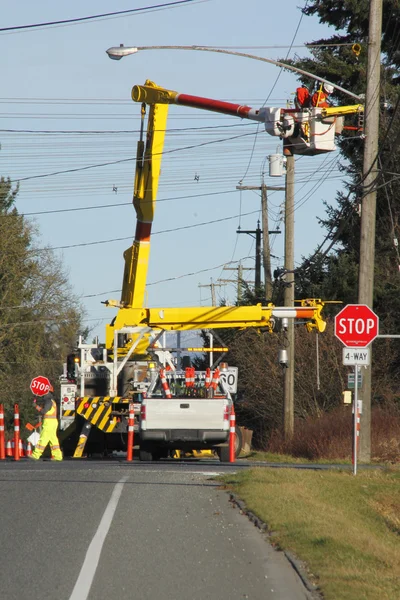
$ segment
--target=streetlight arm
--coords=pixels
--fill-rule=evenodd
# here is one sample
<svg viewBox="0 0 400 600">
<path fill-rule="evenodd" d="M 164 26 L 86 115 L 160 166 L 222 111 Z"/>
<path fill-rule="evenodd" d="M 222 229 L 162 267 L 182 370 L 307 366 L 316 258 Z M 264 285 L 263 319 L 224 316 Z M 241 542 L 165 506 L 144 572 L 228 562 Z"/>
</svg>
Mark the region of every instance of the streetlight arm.
<svg viewBox="0 0 400 600">
<path fill-rule="evenodd" d="M 122 43 L 120 46 L 109 48 L 106 52 L 111 59 L 115 60 L 119 60 L 125 56 L 131 55 L 143 50 L 186 50 L 210 52 L 225 54 L 242 57 L 269 63 L 311 78 L 322 83 L 328 84 L 345 94 L 358 100 L 363 100 L 363 97 L 347 90 L 338 85 L 304 70 L 282 62 L 271 59 L 250 54 L 212 47 L 198 46 L 177 46 L 173 45 L 169 46 L 153 46 L 131 47 L 125 47 Z"/>
</svg>

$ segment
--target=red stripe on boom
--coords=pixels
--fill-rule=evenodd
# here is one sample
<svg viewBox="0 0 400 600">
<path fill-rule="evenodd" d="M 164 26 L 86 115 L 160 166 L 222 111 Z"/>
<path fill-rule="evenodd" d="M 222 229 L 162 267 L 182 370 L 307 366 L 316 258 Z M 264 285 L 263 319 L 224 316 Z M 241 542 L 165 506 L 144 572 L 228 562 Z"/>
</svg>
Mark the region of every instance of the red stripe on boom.
<svg viewBox="0 0 400 600">
<path fill-rule="evenodd" d="M 207 98 L 184 94 L 178 94 L 175 100 L 177 104 L 209 110 L 226 114 L 230 114 L 235 116 L 239 116 L 246 118 L 248 114 L 252 109 L 251 107 L 241 105 Z"/>
<path fill-rule="evenodd" d="M 152 223 L 137 221 L 135 236 L 135 241 L 142 242 L 149 242 L 151 233 Z"/>
</svg>

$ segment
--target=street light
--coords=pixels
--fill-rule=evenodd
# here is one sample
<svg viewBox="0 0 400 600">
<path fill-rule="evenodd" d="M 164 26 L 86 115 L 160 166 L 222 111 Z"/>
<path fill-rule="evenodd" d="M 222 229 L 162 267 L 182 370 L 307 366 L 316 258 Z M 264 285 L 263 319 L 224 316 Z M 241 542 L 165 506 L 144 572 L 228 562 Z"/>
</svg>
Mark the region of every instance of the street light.
<svg viewBox="0 0 400 600">
<path fill-rule="evenodd" d="M 124 57 L 145 50 L 185 50 L 211 52 L 225 54 L 266 62 L 282 68 L 290 70 L 318 81 L 332 86 L 343 93 L 357 100 L 363 100 L 363 97 L 353 93 L 338 85 L 318 76 L 289 64 L 278 61 L 272 59 L 246 53 L 232 51 L 224 49 L 205 46 L 178 46 L 174 45 L 126 47 L 122 44 L 119 46 L 109 48 L 106 52 L 111 59 L 115 60 L 119 60 Z"/>
</svg>

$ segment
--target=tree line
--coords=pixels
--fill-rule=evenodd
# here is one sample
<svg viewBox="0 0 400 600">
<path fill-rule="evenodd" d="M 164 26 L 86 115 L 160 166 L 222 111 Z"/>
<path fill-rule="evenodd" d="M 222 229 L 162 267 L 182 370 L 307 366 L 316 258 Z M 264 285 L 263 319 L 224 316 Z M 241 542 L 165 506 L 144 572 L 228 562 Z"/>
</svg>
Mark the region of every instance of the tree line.
<svg viewBox="0 0 400 600">
<path fill-rule="evenodd" d="M 22 424 L 36 420 L 30 383 L 34 377 L 40 375 L 47 376 L 56 390 L 66 356 L 75 347 L 77 337 L 82 330 L 83 309 L 72 290 L 63 264 L 50 248 L 38 249 L 39 231 L 36 224 L 19 213 L 15 205 L 18 193 L 18 186 L 13 186 L 9 178 L 0 177 L 0 402 L 5 406 L 6 426 L 12 428 L 14 404 L 18 403 L 22 417 Z M 27 431 L 23 428 L 22 435 Z"/>
</svg>

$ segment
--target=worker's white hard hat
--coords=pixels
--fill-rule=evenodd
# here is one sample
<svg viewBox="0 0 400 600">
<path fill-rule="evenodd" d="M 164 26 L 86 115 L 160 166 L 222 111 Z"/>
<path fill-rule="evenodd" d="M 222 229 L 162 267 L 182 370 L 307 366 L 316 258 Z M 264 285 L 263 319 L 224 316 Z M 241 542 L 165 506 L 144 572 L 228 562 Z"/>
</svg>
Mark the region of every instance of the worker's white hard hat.
<svg viewBox="0 0 400 600">
<path fill-rule="evenodd" d="M 329 94 L 333 93 L 334 89 L 334 87 L 330 84 L 324 83 L 323 86 L 324 91 Z"/>
</svg>

